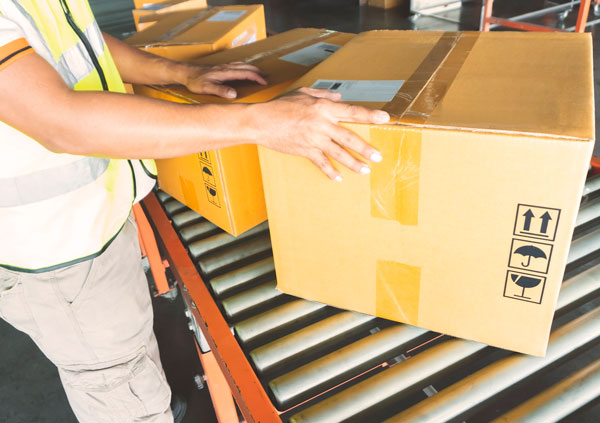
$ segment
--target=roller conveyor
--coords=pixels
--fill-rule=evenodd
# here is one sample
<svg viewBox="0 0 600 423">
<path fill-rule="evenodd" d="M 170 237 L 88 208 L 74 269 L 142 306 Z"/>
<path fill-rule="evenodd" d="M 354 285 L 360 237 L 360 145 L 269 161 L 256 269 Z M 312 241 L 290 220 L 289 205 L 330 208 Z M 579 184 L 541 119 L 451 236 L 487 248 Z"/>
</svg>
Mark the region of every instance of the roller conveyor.
<svg viewBox="0 0 600 423">
<path fill-rule="evenodd" d="M 581 350 L 592 347 L 600 337 L 600 205 L 600 176 L 588 178 L 567 267 L 568 272 L 558 300 L 557 323 L 554 327 L 547 357 L 543 359 L 505 352 L 482 344 L 439 335 L 429 331 L 319 304 L 280 293 L 275 287 L 275 275 L 267 223 L 237 238 L 209 226 L 207 221 L 164 193 L 158 192 L 150 211 L 151 220 L 169 219 L 172 223 L 164 232 L 175 230 L 198 276 L 194 283 L 185 283 L 185 272 L 174 272 L 181 283 L 188 285 L 184 297 L 201 311 L 193 317 L 206 321 L 208 340 L 217 357 L 222 357 L 224 370 L 233 380 L 232 391 L 246 421 L 301 422 L 460 421 L 487 411 L 488 421 L 527 412 L 536 415 L 533 410 L 556 407 L 566 397 L 559 393 L 579 385 L 580 371 L 544 394 L 540 385 L 530 403 L 527 396 L 519 397 L 521 403 L 501 409 L 493 400 L 508 392 L 519 392 L 563 362 L 577 358 Z M 575 413 L 592 400 L 569 402 L 568 414 Z M 213 305 L 199 302 L 200 292 L 205 292 Z M 217 312 L 212 321 L 202 311 L 214 308 Z M 583 388 L 588 398 L 593 396 L 589 388 Z M 435 393 L 429 399 L 423 392 Z M 223 326 L 220 335 L 217 326 Z"/>
</svg>

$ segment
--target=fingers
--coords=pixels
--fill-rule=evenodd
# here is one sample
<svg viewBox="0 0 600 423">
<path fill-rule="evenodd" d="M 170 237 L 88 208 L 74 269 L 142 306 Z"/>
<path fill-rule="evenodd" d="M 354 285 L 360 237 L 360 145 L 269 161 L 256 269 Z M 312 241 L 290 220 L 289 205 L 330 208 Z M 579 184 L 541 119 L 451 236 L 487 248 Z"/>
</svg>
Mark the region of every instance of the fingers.
<svg viewBox="0 0 600 423">
<path fill-rule="evenodd" d="M 336 102 L 340 101 L 342 97 L 340 93 L 337 93 L 322 89 L 317 89 L 306 87 L 304 87 L 297 90 L 298 92 L 309 95 L 314 97 L 326 99 Z"/>
<path fill-rule="evenodd" d="M 207 75 L 208 78 L 220 82 L 238 80 L 246 80 L 253 81 L 259 84 L 263 85 L 267 85 L 267 81 L 260 75 L 255 72 L 250 70 L 238 69 L 227 69 L 229 70 L 214 71 Z"/>
<path fill-rule="evenodd" d="M 359 106 L 350 104 L 338 103 L 331 103 L 328 108 L 330 113 L 339 121 L 366 123 L 381 124 L 389 122 L 390 118 L 389 113 L 379 110 L 374 110 Z"/>
<path fill-rule="evenodd" d="M 325 153 L 339 163 L 343 165 L 353 171 L 362 175 L 366 175 L 370 173 L 370 169 L 368 165 L 352 156 L 349 152 L 334 142 L 330 142 L 324 149 Z"/>
<path fill-rule="evenodd" d="M 268 76 L 265 72 L 256 66 L 243 62 L 237 62 L 233 62 L 226 65 L 224 65 L 224 69 L 246 70 L 248 70 L 256 73 L 264 77 Z"/>
<path fill-rule="evenodd" d="M 314 150 L 316 151 L 309 155 L 309 159 L 327 176 L 332 180 L 337 182 L 341 182 L 342 180 L 341 176 L 337 170 L 333 167 L 331 161 L 327 158 L 323 152 L 319 150 Z"/>
<path fill-rule="evenodd" d="M 375 162 L 381 162 L 382 158 L 381 153 L 367 143 L 352 131 L 338 125 L 332 125 L 331 130 L 330 128 L 331 137 L 334 141 L 343 147 L 355 152 L 367 160 Z M 367 174 L 363 171 L 357 170 L 351 166 L 353 170 L 360 172 L 358 173 Z"/>
<path fill-rule="evenodd" d="M 201 89 L 194 91 L 201 94 L 214 95 L 218 96 L 223 98 L 232 99 L 237 97 L 237 92 L 232 88 L 225 85 L 216 84 L 212 83 L 206 83 L 202 85 Z"/>
</svg>

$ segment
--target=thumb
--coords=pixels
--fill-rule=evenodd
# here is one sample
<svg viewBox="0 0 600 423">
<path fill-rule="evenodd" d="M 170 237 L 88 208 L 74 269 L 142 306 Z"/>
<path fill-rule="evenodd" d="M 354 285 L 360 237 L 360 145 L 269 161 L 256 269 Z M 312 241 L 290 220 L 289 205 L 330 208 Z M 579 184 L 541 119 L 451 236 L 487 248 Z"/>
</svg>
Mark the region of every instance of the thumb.
<svg viewBox="0 0 600 423">
<path fill-rule="evenodd" d="M 314 97 L 327 99 L 333 101 L 340 101 L 342 97 L 340 93 L 333 92 L 323 89 L 318 89 L 307 87 L 303 87 L 298 90 L 299 92 L 310 95 Z"/>
</svg>

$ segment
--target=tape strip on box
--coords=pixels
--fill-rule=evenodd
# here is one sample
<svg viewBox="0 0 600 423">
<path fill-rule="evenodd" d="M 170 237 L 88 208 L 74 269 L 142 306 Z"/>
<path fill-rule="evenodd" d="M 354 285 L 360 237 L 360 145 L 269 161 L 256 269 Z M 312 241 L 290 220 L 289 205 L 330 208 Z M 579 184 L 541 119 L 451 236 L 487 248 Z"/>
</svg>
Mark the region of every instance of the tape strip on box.
<svg viewBox="0 0 600 423">
<path fill-rule="evenodd" d="M 441 101 L 456 77 L 478 38 L 478 33 L 445 32 L 417 69 L 404 84 L 393 100 L 383 107 L 396 121 L 404 123 L 424 124 Z"/>
<path fill-rule="evenodd" d="M 377 141 L 372 145 L 379 150 L 383 157 L 383 161 L 372 167 L 372 172 L 370 176 L 371 202 L 371 215 L 376 218 L 398 221 L 402 225 L 416 226 L 418 223 L 419 191 L 421 152 L 421 131 L 409 128 L 401 130 L 397 128 L 391 129 L 384 126 L 372 126 L 369 134 L 371 142 Z"/>
<path fill-rule="evenodd" d="M 376 314 L 381 317 L 398 321 L 404 322 L 411 325 L 418 325 L 418 320 L 420 293 L 421 268 L 397 262 L 378 260 L 376 266 Z"/>
</svg>

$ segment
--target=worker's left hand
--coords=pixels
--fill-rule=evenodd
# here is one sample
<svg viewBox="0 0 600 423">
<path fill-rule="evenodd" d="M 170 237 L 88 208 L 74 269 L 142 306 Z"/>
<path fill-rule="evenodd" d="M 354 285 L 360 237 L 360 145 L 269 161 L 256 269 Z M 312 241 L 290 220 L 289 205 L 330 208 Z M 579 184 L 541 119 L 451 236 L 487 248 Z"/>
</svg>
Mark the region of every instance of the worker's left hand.
<svg viewBox="0 0 600 423">
<path fill-rule="evenodd" d="M 265 80 L 266 74 L 257 67 L 243 62 L 233 62 L 228 64 L 211 66 L 194 65 L 189 67 L 187 81 L 183 84 L 192 92 L 202 94 L 208 94 L 231 99 L 236 98 L 237 92 L 231 87 L 226 85 L 226 82 L 231 81 L 245 80 L 255 82 L 261 85 L 266 85 L 267 81 Z"/>
</svg>

